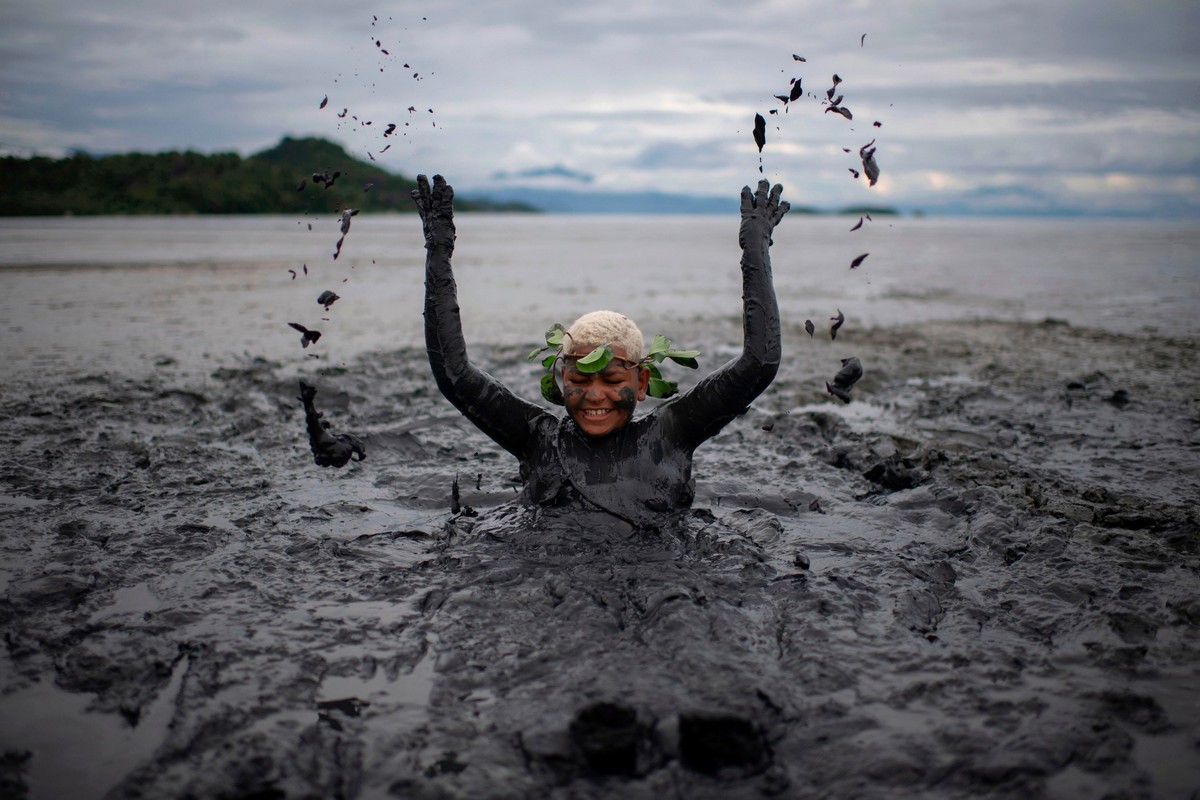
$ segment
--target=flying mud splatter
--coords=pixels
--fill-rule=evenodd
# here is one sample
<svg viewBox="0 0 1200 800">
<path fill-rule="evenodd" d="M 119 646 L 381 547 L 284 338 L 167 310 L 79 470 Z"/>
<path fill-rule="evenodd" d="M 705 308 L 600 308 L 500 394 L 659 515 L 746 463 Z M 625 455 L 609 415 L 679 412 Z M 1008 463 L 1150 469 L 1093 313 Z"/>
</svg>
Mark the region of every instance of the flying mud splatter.
<svg viewBox="0 0 1200 800">
<path fill-rule="evenodd" d="M 301 343 L 303 348 L 307 348 L 311 344 L 315 344 L 322 336 L 321 332 L 316 330 L 311 330 L 298 323 L 289 322 L 288 325 L 292 328 L 301 333 Z"/>
<path fill-rule="evenodd" d="M 340 298 L 337 294 L 330 290 L 325 290 L 317 297 L 317 303 L 324 306 L 325 310 L 329 311 L 330 307 Z"/>
<path fill-rule="evenodd" d="M 848 404 L 851 400 L 850 391 L 854 385 L 863 376 L 863 369 L 858 357 L 850 357 L 841 360 L 842 367 L 833 379 L 832 383 L 826 382 L 826 391 Z"/>
</svg>

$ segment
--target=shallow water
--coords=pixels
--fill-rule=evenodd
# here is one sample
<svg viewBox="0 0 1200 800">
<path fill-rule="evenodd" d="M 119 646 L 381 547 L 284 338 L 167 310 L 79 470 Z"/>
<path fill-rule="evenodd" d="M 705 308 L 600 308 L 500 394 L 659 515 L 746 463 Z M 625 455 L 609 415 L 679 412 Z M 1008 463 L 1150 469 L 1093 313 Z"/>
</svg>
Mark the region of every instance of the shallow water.
<svg viewBox="0 0 1200 800">
<path fill-rule="evenodd" d="M 876 272 L 837 273 L 834 283 L 783 276 L 786 238 L 776 237 L 776 269 L 785 303 L 785 367 L 765 396 L 697 454 L 695 514 L 683 528 L 657 539 L 625 539 L 576 517 L 533 520 L 509 503 L 518 488 L 515 462 L 465 423 L 433 389 L 422 349 L 406 346 L 420 319 L 409 265 L 380 262 L 378 284 L 333 306 L 326 359 L 310 359 L 264 312 L 288 292 L 315 306 L 315 288 L 276 274 L 288 261 L 203 267 L 218 221 L 169 221 L 195 251 L 188 265 L 6 268 L 4 303 L 47 327 L 10 355 L 17 368 L 0 391 L 0 587 L 6 653 L 0 660 L 0 784 L 10 796 L 273 796 L 820 797 L 1186 797 L 1199 783 L 1200 537 L 1193 500 L 1200 492 L 1200 378 L 1195 331 L 1148 332 L 1140 304 L 1171 294 L 1152 279 L 1133 301 L 1114 292 L 1010 286 L 941 286 L 934 270 L 905 297 Z M 503 218 L 479 218 L 494 257 L 473 256 L 463 220 L 460 283 L 492 291 L 463 302 L 475 358 L 507 383 L 536 398 L 526 339 L 553 318 L 510 302 L 532 251 L 554 265 L 585 241 L 589 260 L 555 278 L 578 296 L 620 274 L 604 254 L 621 221 L 550 220 L 570 232 L 566 248 L 535 242 Z M 628 300 L 667 309 L 710 367 L 736 343 L 737 286 L 714 277 L 673 300 L 630 294 Z M 317 469 L 308 451 L 296 382 L 302 373 L 319 388 L 318 404 L 335 427 L 366 437 L 369 460 L 338 471 Z M 822 385 L 851 353 L 867 368 L 850 405 L 832 404 Z M 849 319 L 835 342 L 802 331 L 804 304 L 840 306 Z M 789 237 L 830 251 L 829 219 L 787 220 Z M 959 223 L 925 220 L 911 247 L 944 247 Z M 687 239 L 731 249 L 717 220 L 688 220 Z M 387 252 L 357 219 L 342 258 Z M 1093 326 L 1041 322 L 1045 299 L 1080 315 Z M 1064 237 L 1058 222 L 1023 227 L 1022 239 Z M 449 514 L 452 481 L 479 516 Z M 715 751 L 741 754 L 715 770 Z M 992 223 L 967 223 L 983 239 Z"/>
<path fill-rule="evenodd" d="M 422 251 L 418 221 L 411 215 L 359 215 L 338 261 L 331 259 L 338 232 L 336 218 L 262 217 L 0 219 L 0 315 L 4 356 L 14 371 L 76 370 L 103 363 L 123 370 L 144 370 L 169 359 L 199 375 L 246 353 L 299 364 L 315 355 L 336 364 L 374 350 L 422 344 Z M 1191 223 L 1106 220 L 915 219 L 882 217 L 851 234 L 847 218 L 794 216 L 779 230 L 774 251 L 776 283 L 784 320 L 813 319 L 824 336 L 839 307 L 858 328 L 946 319 L 1040 320 L 1048 317 L 1125 333 L 1200 335 L 1200 228 Z M 686 341 L 718 321 L 736 343 L 740 288 L 735 225 L 722 217 L 614 217 L 463 215 L 455 261 L 468 342 L 537 344 L 544 328 L 600 306 L 622 309 L 647 329 Z M 312 350 L 301 350 L 289 320 L 326 333 Z M 326 288 L 342 296 L 327 314 L 314 300 Z M 852 257 L 871 251 L 862 268 L 848 270 Z"/>
</svg>

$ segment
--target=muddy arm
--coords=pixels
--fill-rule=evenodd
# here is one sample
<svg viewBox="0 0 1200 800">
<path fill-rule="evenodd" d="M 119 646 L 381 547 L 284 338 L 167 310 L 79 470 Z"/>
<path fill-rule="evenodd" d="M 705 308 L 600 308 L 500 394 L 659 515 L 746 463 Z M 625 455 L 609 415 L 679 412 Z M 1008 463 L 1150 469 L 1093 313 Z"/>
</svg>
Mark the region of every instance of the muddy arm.
<svg viewBox="0 0 1200 800">
<path fill-rule="evenodd" d="M 456 233 L 453 218 L 453 190 L 440 175 L 434 175 L 432 189 L 425 176 L 419 175 L 417 189 L 411 192 L 423 222 L 427 252 L 425 278 L 425 333 L 428 356 L 437 385 L 445 397 L 474 424 L 506 450 L 520 458 L 524 457 L 530 434 L 530 420 L 548 412 L 516 396 L 499 382 L 469 362 L 462 329 L 456 286 L 451 266 Z"/>
<path fill-rule="evenodd" d="M 777 373 L 781 356 L 779 311 L 774 289 L 769 250 L 774 229 L 791 205 L 780 199 L 781 185 L 770 188 L 768 181 L 762 180 L 754 193 L 746 186 L 742 192 L 739 242 L 742 248 L 741 268 L 743 276 L 743 351 L 739 356 L 704 378 L 690 391 L 663 410 L 673 418 L 672 428 L 680 432 L 681 439 L 694 447 L 714 435 L 730 421 L 745 410 L 753 400 L 765 390 Z"/>
</svg>

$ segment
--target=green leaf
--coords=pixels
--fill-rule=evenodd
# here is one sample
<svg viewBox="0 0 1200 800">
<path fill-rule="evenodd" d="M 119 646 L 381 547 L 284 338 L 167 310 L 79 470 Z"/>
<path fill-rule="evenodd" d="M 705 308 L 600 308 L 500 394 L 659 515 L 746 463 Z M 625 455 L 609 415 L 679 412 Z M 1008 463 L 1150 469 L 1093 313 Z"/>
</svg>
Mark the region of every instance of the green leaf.
<svg viewBox="0 0 1200 800">
<path fill-rule="evenodd" d="M 664 353 L 670 349 L 671 341 L 660 334 L 656 334 L 646 355 L 652 356 L 658 353 Z"/>
<path fill-rule="evenodd" d="M 690 357 L 677 355 L 668 355 L 669 358 L 682 366 L 693 369 L 698 368 L 698 363 L 694 357 Z"/>
<path fill-rule="evenodd" d="M 555 323 L 546 331 L 546 342 L 549 347 L 554 348 L 561 346 L 563 338 L 567 331 L 561 324 Z"/>
<path fill-rule="evenodd" d="M 556 353 L 551 353 L 544 358 L 541 363 L 544 369 L 548 370 L 552 370 L 553 364 L 558 358 L 558 354 Z"/>
<path fill-rule="evenodd" d="M 580 358 L 576 362 L 575 367 L 579 372 L 587 374 L 599 372 L 603 370 L 611 361 L 614 357 L 614 353 L 609 345 L 604 345 L 596 348 L 588 354 Z"/>
<path fill-rule="evenodd" d="M 538 347 L 531 351 L 528 357 L 528 361 L 534 361 L 538 356 L 542 352 L 548 348 L 542 347 Z"/>
<path fill-rule="evenodd" d="M 646 365 L 650 373 L 651 378 L 658 379 L 662 380 L 662 375 L 656 363 L 651 362 Z"/>
<path fill-rule="evenodd" d="M 670 397 L 678 392 L 678 386 L 676 382 L 668 381 L 658 378 L 651 377 L 649 382 L 648 393 L 653 397 L 663 399 Z"/>
<path fill-rule="evenodd" d="M 553 373 L 547 373 L 541 377 L 540 385 L 542 396 L 549 402 L 556 405 L 565 405 L 565 401 L 557 382 Z"/>
<path fill-rule="evenodd" d="M 699 350 L 682 350 L 670 349 L 664 354 L 668 357 L 673 358 L 677 357 L 694 359 L 699 356 L 700 352 Z"/>
</svg>

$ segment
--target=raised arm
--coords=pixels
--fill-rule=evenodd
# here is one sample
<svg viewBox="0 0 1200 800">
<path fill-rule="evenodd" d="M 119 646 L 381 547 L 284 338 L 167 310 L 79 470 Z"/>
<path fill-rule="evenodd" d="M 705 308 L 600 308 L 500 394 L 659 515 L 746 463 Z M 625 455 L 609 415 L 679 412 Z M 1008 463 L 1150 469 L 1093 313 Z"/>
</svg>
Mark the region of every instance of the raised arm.
<svg viewBox="0 0 1200 800">
<path fill-rule="evenodd" d="M 777 373 L 781 357 L 779 312 L 774 290 L 769 251 L 773 230 L 790 208 L 790 203 L 780 200 L 782 185 L 771 186 L 764 179 L 753 194 L 748 186 L 742 190 L 739 240 L 742 250 L 741 268 L 743 277 L 743 350 L 739 356 L 704 378 L 691 390 L 662 410 L 672 416 L 671 425 L 681 440 L 694 447 L 714 435 L 731 420 L 745 410 L 754 399 L 766 389 Z"/>
<path fill-rule="evenodd" d="M 518 397 L 496 380 L 471 364 L 467 355 L 451 262 L 456 235 L 453 213 L 453 190 L 440 175 L 434 175 L 432 189 L 425 175 L 418 175 L 418 188 L 411 193 L 423 223 L 427 254 L 425 276 L 425 333 L 428 356 L 437 385 L 446 398 L 474 424 L 506 450 L 520 458 L 524 457 L 530 434 L 530 421 L 546 411 Z"/>
</svg>

